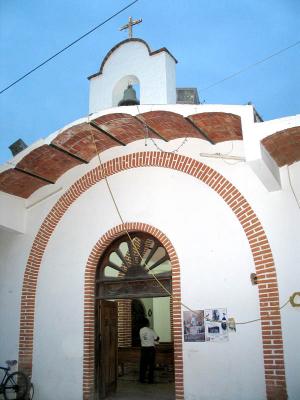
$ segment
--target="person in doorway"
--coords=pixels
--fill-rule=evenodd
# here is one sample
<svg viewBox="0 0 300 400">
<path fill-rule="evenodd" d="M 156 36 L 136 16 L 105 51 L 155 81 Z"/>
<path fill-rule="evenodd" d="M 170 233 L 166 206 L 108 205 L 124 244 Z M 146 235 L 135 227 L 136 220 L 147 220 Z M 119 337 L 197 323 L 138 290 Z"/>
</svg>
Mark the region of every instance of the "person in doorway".
<svg viewBox="0 0 300 400">
<path fill-rule="evenodd" d="M 155 331 L 149 327 L 150 324 L 148 319 L 145 318 L 143 326 L 140 330 L 141 349 L 140 366 L 139 380 L 141 383 L 145 383 L 146 373 L 149 368 L 148 375 L 148 381 L 150 384 L 154 383 L 154 378 L 155 356 L 155 344 L 158 344 L 159 338 Z"/>
</svg>

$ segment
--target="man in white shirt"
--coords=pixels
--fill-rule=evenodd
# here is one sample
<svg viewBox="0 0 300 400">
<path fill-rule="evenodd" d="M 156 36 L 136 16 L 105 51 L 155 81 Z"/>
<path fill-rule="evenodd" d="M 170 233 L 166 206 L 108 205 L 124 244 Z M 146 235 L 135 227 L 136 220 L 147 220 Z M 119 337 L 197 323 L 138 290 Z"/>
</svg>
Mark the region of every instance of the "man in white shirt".
<svg viewBox="0 0 300 400">
<path fill-rule="evenodd" d="M 154 383 L 153 377 L 154 379 L 155 355 L 155 343 L 158 342 L 159 338 L 155 331 L 149 327 L 149 321 L 146 317 L 143 326 L 140 330 L 141 349 L 140 368 L 140 373 L 139 380 L 141 383 L 145 383 L 145 379 L 147 370 L 149 367 L 148 378 L 148 383 Z"/>
</svg>

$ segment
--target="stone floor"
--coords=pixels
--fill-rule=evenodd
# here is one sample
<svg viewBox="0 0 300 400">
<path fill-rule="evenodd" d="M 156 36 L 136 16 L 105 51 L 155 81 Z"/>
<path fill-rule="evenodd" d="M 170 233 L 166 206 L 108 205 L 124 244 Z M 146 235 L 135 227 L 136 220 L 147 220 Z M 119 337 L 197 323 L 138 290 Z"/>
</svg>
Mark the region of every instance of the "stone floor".
<svg viewBox="0 0 300 400">
<path fill-rule="evenodd" d="M 106 400 L 175 400 L 174 389 L 174 384 L 172 383 L 142 384 L 137 382 L 123 381 L 118 382 L 118 387 L 117 392 L 113 395 L 106 398 Z"/>
</svg>

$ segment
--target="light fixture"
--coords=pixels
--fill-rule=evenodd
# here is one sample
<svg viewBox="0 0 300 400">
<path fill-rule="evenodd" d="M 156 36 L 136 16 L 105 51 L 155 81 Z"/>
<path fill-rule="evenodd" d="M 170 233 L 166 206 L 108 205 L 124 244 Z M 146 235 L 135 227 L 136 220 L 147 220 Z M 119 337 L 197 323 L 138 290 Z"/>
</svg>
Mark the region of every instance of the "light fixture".
<svg viewBox="0 0 300 400">
<path fill-rule="evenodd" d="M 243 161 L 244 162 L 246 161 L 245 157 L 236 156 L 223 154 L 221 153 L 199 153 L 200 156 L 203 157 L 211 158 L 224 159 L 239 161 Z"/>
<path fill-rule="evenodd" d="M 258 283 L 258 281 L 256 273 L 251 273 L 250 276 L 250 278 L 252 285 L 257 285 Z"/>
</svg>

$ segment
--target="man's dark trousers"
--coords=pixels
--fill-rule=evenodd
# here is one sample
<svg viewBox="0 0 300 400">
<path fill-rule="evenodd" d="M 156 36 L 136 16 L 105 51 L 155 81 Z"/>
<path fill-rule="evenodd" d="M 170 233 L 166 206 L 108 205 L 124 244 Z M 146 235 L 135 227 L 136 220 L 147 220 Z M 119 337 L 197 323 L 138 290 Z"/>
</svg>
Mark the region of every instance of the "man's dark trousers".
<svg viewBox="0 0 300 400">
<path fill-rule="evenodd" d="M 153 383 L 154 374 L 155 360 L 155 347 L 141 347 L 140 369 L 140 374 L 139 378 L 140 382 L 144 383 L 145 381 L 146 374 L 147 370 L 149 367 L 148 380 L 149 383 Z"/>
</svg>

